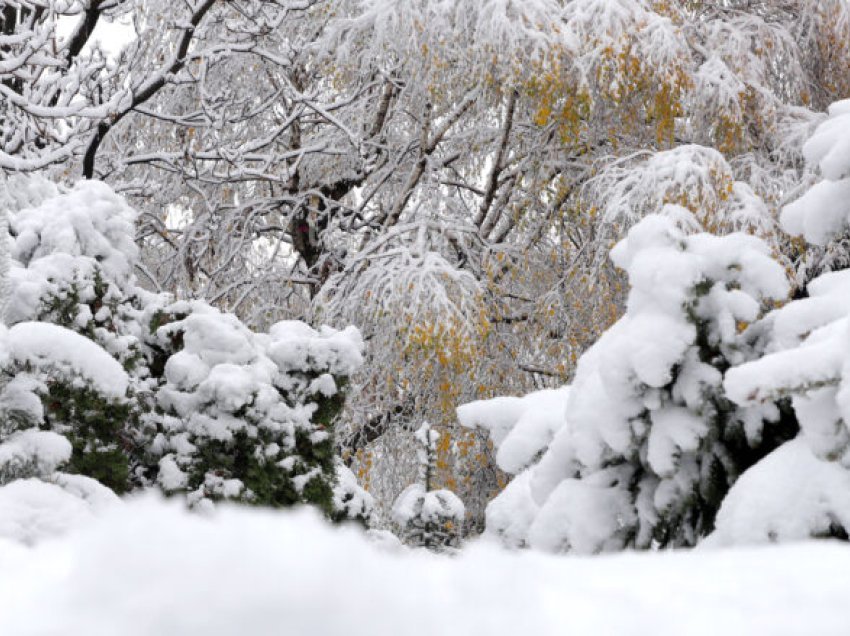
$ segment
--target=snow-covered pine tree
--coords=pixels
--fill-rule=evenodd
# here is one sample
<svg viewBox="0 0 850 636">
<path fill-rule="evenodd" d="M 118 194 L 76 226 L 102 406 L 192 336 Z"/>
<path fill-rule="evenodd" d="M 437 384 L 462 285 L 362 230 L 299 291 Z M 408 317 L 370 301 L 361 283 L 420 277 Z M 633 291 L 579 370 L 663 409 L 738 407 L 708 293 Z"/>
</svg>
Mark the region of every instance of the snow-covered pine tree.
<svg viewBox="0 0 850 636">
<path fill-rule="evenodd" d="M 71 188 L 60 187 L 40 176 L 17 176 L 7 182 L 7 195 L 11 252 L 10 288 L 7 316 L 9 324 L 33 321 L 61 326 L 77 333 L 96 344 L 121 363 L 121 367 L 132 372 L 128 386 L 129 394 L 118 401 L 108 399 L 87 387 L 63 381 L 51 381 L 43 388 L 45 427 L 61 426 L 75 448 L 72 464 L 79 472 L 95 477 L 119 493 L 130 489 L 129 470 L 133 443 L 131 434 L 138 409 L 135 399 L 140 379 L 145 375 L 138 339 L 141 301 L 137 298 L 133 268 L 138 256 L 134 241 L 135 212 L 107 186 L 98 182 L 81 182 Z"/>
<path fill-rule="evenodd" d="M 438 552 L 459 546 L 461 532 L 465 514 L 465 508 L 461 500 L 452 491 L 445 489 L 435 489 L 434 478 L 436 471 L 436 445 L 440 434 L 427 421 L 414 433 L 418 444 L 417 455 L 419 466 L 419 481 L 409 486 L 399 494 L 393 506 L 392 513 L 393 520 L 403 541 L 411 546 L 424 547 Z"/>
<path fill-rule="evenodd" d="M 502 502 L 523 506 L 522 514 L 534 517 L 527 525 L 527 543 L 544 549 L 595 552 L 633 547 L 690 546 L 713 529 L 716 513 L 725 494 L 741 472 L 796 433 L 796 422 L 772 403 L 742 410 L 727 400 L 722 385 L 723 373 L 732 365 L 754 358 L 760 351 L 743 327 L 759 319 L 766 302 L 784 299 L 788 286 L 783 269 L 771 258 L 769 248 L 759 239 L 739 232 L 720 237 L 701 232 L 692 214 L 683 208 L 670 205 L 640 221 L 611 253 L 615 264 L 627 272 L 631 286 L 626 314 L 580 359 L 566 406 L 566 424 L 558 430 L 541 459 L 523 474 L 519 496 Z M 522 537 L 512 536 L 512 542 L 522 544 Z"/>
<path fill-rule="evenodd" d="M 125 431 L 135 409 L 127 394 L 131 384 L 123 366 L 112 357 L 129 349 L 135 340 L 122 335 L 113 318 L 117 305 L 132 277 L 132 259 L 136 256 L 133 236 L 132 211 L 106 185 L 86 182 L 66 192 L 39 176 L 20 176 L 7 179 L 0 199 L 8 220 L 8 231 L 3 237 L 12 258 L 7 262 L 6 320 L 11 326 L 9 334 L 12 355 L 3 371 L 9 383 L 5 388 L 7 434 L 32 426 L 64 435 L 72 446 L 67 470 L 96 479 L 119 493 L 129 490 L 129 450 Z M 91 366 L 96 361 L 103 371 L 96 374 Z M 82 364 L 93 370 L 89 375 L 80 371 Z"/>
<path fill-rule="evenodd" d="M 724 510 L 717 542 L 797 540 L 813 536 L 849 537 L 850 531 L 850 498 L 846 497 L 850 457 L 850 307 L 850 269 L 823 273 L 806 286 L 806 295 L 772 312 L 768 317 L 767 338 L 770 354 L 729 370 L 724 384 L 730 399 L 743 406 L 755 405 L 791 396 L 794 412 L 799 420 L 802 438 L 780 449 L 752 469 Z M 828 116 L 802 148 L 808 163 L 824 178 L 784 210 L 781 219 L 784 230 L 828 251 L 839 247 L 850 230 L 850 99 L 831 105 Z M 782 489 L 781 484 L 792 484 L 796 476 L 806 484 Z"/>
</svg>

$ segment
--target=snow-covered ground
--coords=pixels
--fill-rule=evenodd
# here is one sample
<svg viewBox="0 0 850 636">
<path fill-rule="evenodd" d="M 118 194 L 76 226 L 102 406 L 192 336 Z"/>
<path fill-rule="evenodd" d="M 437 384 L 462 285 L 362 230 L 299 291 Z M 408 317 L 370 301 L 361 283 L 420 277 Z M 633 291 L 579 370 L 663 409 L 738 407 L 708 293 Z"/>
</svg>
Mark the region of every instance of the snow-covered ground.
<svg viewBox="0 0 850 636">
<path fill-rule="evenodd" d="M 551 556 L 533 552 L 510 552 L 489 543 L 472 544 L 454 558 L 383 545 L 366 539 L 358 529 L 334 529 L 309 510 L 277 513 L 221 507 L 211 517 L 186 512 L 176 505 L 148 496 L 111 507 L 105 514 L 86 521 L 64 536 L 29 547 L 7 539 L 0 542 L 0 635 L 9 636 L 69 634 L 112 635 L 339 634 L 397 635 L 438 634 L 679 635 L 850 634 L 850 605 L 847 601 L 850 547 L 838 543 L 815 542 L 772 547 L 590 557 Z"/>
</svg>

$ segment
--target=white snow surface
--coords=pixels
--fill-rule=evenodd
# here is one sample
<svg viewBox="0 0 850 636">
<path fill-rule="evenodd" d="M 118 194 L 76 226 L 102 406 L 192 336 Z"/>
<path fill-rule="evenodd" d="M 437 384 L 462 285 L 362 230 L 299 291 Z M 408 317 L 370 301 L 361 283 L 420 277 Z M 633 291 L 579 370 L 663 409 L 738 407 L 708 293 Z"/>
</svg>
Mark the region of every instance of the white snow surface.
<svg viewBox="0 0 850 636">
<path fill-rule="evenodd" d="M 147 496 L 113 508 L 57 540 L 40 542 L 31 548 L 0 539 L 0 633 L 18 636 L 78 633 L 127 636 L 327 634 L 431 636 L 435 634 L 651 635 L 844 635 L 850 631 L 850 607 L 847 603 L 846 573 L 850 568 L 850 546 L 827 542 L 768 547 L 616 555 L 601 557 L 559 557 L 530 552 L 508 552 L 487 543 L 472 545 L 450 559 L 421 550 L 386 551 L 355 528 L 333 528 L 309 511 L 270 512 L 222 506 L 210 515 L 189 514 L 178 505 Z"/>
</svg>

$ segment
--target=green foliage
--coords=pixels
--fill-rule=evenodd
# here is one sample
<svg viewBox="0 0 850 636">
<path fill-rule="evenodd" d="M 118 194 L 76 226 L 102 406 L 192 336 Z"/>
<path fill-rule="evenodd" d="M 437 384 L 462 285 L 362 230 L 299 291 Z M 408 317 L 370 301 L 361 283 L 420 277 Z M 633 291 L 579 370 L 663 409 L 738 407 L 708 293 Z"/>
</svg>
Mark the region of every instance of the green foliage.
<svg viewBox="0 0 850 636">
<path fill-rule="evenodd" d="M 117 493 L 122 494 L 129 490 L 129 472 L 130 456 L 124 442 L 124 430 L 134 421 L 132 407 L 129 402 L 108 399 L 89 386 L 76 386 L 67 380 L 55 379 L 48 382 L 48 392 L 42 397 L 45 409 L 44 421 L 40 428 L 61 433 L 72 443 L 73 451 L 67 471 L 94 478 Z"/>
</svg>

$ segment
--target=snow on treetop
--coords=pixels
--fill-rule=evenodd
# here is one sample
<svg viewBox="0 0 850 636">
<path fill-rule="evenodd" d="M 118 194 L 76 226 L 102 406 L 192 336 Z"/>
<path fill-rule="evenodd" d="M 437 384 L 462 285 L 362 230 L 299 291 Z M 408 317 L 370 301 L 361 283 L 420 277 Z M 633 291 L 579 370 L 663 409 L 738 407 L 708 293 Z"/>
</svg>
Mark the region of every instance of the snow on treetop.
<svg viewBox="0 0 850 636">
<path fill-rule="evenodd" d="M 6 316 L 10 323 L 39 318 L 47 301 L 73 298 L 81 305 L 77 318 L 82 324 L 91 319 L 91 311 L 81 306 L 92 302 L 99 293 L 105 299 L 119 296 L 118 289 L 126 289 L 134 283 L 133 267 L 138 258 L 134 224 L 136 213 L 105 184 L 95 181 L 80 182 L 69 190 L 61 189 L 40 177 L 33 176 L 15 186 L 29 185 L 34 192 L 24 191 L 9 209 L 9 230 L 11 234 L 11 292 Z M 107 286 L 105 291 L 95 289 L 96 276 Z"/>
<path fill-rule="evenodd" d="M 15 325 L 8 330 L 8 349 L 13 360 L 24 365 L 56 367 L 58 371 L 69 374 L 72 378 L 78 376 L 94 384 L 97 389 L 108 396 L 121 398 L 126 395 L 129 379 L 121 364 L 90 339 L 64 328 L 49 323 L 26 322 Z"/>
<path fill-rule="evenodd" d="M 108 280 L 125 281 L 131 277 L 138 250 L 135 244 L 135 211 L 105 183 L 90 180 L 78 182 L 71 190 L 46 199 L 37 206 L 24 209 L 12 214 L 10 221 L 10 227 L 15 239 L 12 249 L 12 257 L 25 265 L 36 259 L 54 254 L 63 254 L 93 258 L 108 272 Z"/>
<path fill-rule="evenodd" d="M 158 328 L 156 335 L 158 339 L 170 337 L 174 334 L 181 333 L 183 342 L 183 352 L 194 356 L 210 367 L 220 363 L 248 364 L 256 360 L 257 356 L 254 340 L 254 335 L 235 315 L 221 312 L 205 303 L 199 301 L 191 303 L 177 303 L 167 308 L 170 313 L 180 314 L 185 308 L 193 313 L 180 320 L 176 320 Z"/>
<path fill-rule="evenodd" d="M 342 330 L 337 330 L 323 325 L 318 331 L 299 321 L 281 321 L 272 326 L 269 331 L 271 341 L 267 349 L 269 357 L 283 370 L 310 369 L 327 372 L 336 375 L 349 376 L 362 366 L 364 345 L 362 336 L 356 327 L 350 326 Z"/>
<path fill-rule="evenodd" d="M 420 520 L 425 523 L 438 524 L 449 520 L 458 525 L 463 521 L 465 513 L 465 507 L 459 497 L 449 490 L 442 490 L 426 491 L 424 485 L 416 483 L 409 486 L 400 494 L 393 505 L 392 516 L 394 522 L 403 527 L 412 520 Z"/>
<path fill-rule="evenodd" d="M 781 217 L 782 226 L 790 234 L 803 236 L 808 242 L 818 245 L 823 245 L 845 230 L 850 222 L 850 100 L 845 100 L 831 105 L 827 120 L 821 123 L 804 147 L 803 152 L 808 163 L 819 168 L 824 180 L 816 184 L 797 200 L 784 208 Z"/>
</svg>

